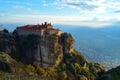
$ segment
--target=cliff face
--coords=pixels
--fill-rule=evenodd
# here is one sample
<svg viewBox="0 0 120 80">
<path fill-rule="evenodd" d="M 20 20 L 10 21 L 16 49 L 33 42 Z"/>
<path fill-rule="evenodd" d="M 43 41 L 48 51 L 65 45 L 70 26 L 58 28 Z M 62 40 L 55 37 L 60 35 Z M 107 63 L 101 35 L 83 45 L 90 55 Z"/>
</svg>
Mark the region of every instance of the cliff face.
<svg viewBox="0 0 120 80">
<path fill-rule="evenodd" d="M 14 35 L 9 33 L 1 33 L 0 36 L 0 52 L 4 52 L 9 53 L 12 57 L 18 59 L 16 60 L 20 60 L 26 63 L 35 64 L 39 64 L 45 67 L 53 66 L 57 66 L 63 59 L 63 54 L 67 53 L 71 53 L 74 49 L 74 41 L 71 35 L 66 33 L 65 33 L 58 35 L 52 34 L 54 35 L 45 34 L 47 35 L 41 36 L 31 34 L 26 36 L 27 35 L 22 35 L 22 36 L 18 34 L 15 32 L 14 31 Z"/>
<path fill-rule="evenodd" d="M 13 56 L 16 52 L 17 50 L 16 49 L 16 45 L 15 36 L 11 34 L 7 33 L 0 33 L 0 52 L 5 52 L 9 53 Z"/>
<path fill-rule="evenodd" d="M 73 52 L 74 48 L 74 40 L 71 35 L 72 34 L 64 33 L 63 33 L 60 38 L 62 46 L 63 46 L 63 53 L 69 53 Z"/>
<path fill-rule="evenodd" d="M 33 35 L 23 36 L 19 36 L 19 40 L 18 41 L 20 42 L 18 42 L 20 46 L 20 53 L 23 53 L 21 54 L 20 54 L 23 59 L 24 60 L 29 63 L 36 64 L 36 63 L 41 65 L 45 67 L 52 66 L 56 66 L 61 62 L 63 58 L 63 54 L 67 53 L 71 53 L 74 49 L 74 41 L 71 35 L 66 33 L 62 34 L 60 36 L 56 35 L 51 35 L 39 36 Z"/>
</svg>

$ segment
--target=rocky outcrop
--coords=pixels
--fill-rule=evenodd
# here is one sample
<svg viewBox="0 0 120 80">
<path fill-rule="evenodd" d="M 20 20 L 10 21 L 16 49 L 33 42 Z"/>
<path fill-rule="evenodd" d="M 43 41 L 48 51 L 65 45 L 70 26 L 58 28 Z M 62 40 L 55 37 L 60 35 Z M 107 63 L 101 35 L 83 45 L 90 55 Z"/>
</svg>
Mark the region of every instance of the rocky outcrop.
<svg viewBox="0 0 120 80">
<path fill-rule="evenodd" d="M 20 66 L 15 59 L 12 58 L 9 54 L 2 52 L 0 52 L 0 70 L 1 70 L 5 72 L 16 72 L 16 70 L 19 71 L 20 70 Z"/>
<path fill-rule="evenodd" d="M 71 53 L 74 49 L 74 41 L 71 35 L 67 33 L 64 33 L 60 35 L 54 35 L 56 34 L 50 35 L 52 34 L 46 34 L 43 36 L 36 35 L 32 34 L 25 36 L 27 35 L 20 35 L 14 31 L 14 35 L 9 33 L 4 33 L 0 34 L 0 51 L 3 52 L 9 53 L 12 57 L 22 61 L 26 63 L 35 64 L 39 64 L 45 67 L 52 66 L 56 66 L 61 62 L 63 58 L 63 54 L 66 53 Z"/>
<path fill-rule="evenodd" d="M 63 53 L 69 53 L 73 52 L 74 48 L 74 40 L 71 35 L 72 34 L 64 33 L 63 33 L 60 38 L 62 46 L 63 46 Z"/>
<path fill-rule="evenodd" d="M 29 63 L 33 63 L 32 64 L 36 63 L 41 65 L 45 67 L 52 66 L 57 66 L 62 60 L 64 52 L 65 53 L 71 53 L 74 49 L 74 41 L 71 35 L 66 33 L 62 34 L 60 35 L 62 36 L 54 35 L 50 35 L 48 34 L 44 36 L 31 35 L 25 36 L 19 36 L 18 34 L 19 39 L 17 43 L 19 43 L 20 49 L 22 50 L 20 50 L 22 54 L 20 54 L 23 59 L 24 60 Z"/>
<path fill-rule="evenodd" d="M 13 56 L 14 56 L 17 50 L 16 49 L 16 45 L 17 45 L 15 40 L 15 36 L 10 33 L 0 33 L 0 52 L 6 52 L 12 55 Z"/>
</svg>

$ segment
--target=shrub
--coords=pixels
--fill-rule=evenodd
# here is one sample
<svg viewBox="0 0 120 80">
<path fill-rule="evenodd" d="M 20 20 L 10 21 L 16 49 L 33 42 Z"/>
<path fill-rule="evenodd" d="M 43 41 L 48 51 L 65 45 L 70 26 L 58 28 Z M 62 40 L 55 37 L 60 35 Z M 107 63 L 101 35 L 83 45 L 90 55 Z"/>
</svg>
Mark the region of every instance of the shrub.
<svg viewBox="0 0 120 80">
<path fill-rule="evenodd" d="M 40 67 L 37 67 L 37 71 L 38 75 L 42 76 L 46 76 L 47 75 L 44 69 Z"/>
<path fill-rule="evenodd" d="M 65 71 L 61 71 L 58 75 L 58 80 L 65 80 L 67 77 L 67 73 Z"/>
<path fill-rule="evenodd" d="M 34 66 L 33 66 L 30 64 L 26 66 L 25 68 L 26 74 L 27 72 L 30 76 L 31 75 L 35 73 L 35 69 Z"/>
</svg>

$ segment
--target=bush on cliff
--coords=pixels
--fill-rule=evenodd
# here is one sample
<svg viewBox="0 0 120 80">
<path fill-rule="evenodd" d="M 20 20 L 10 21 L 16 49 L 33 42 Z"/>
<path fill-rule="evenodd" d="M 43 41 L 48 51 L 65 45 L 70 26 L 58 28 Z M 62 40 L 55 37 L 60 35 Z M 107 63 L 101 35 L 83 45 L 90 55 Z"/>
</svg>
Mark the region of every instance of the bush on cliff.
<svg viewBox="0 0 120 80">
<path fill-rule="evenodd" d="M 25 67 L 25 72 L 30 75 L 34 74 L 35 72 L 35 67 L 30 64 Z"/>
</svg>

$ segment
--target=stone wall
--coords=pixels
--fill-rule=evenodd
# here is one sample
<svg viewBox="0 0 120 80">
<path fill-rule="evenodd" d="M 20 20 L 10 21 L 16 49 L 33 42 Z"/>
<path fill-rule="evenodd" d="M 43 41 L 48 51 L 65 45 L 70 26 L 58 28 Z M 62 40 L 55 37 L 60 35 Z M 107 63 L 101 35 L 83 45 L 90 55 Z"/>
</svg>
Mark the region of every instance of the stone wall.
<svg viewBox="0 0 120 80">
<path fill-rule="evenodd" d="M 27 35 L 25 36 L 32 34 L 36 35 L 40 35 L 41 31 L 40 33 L 40 30 L 36 30 L 26 29 L 25 30 L 21 29 L 18 29 L 16 30 L 19 35 L 25 35 L 23 36 Z"/>
</svg>

